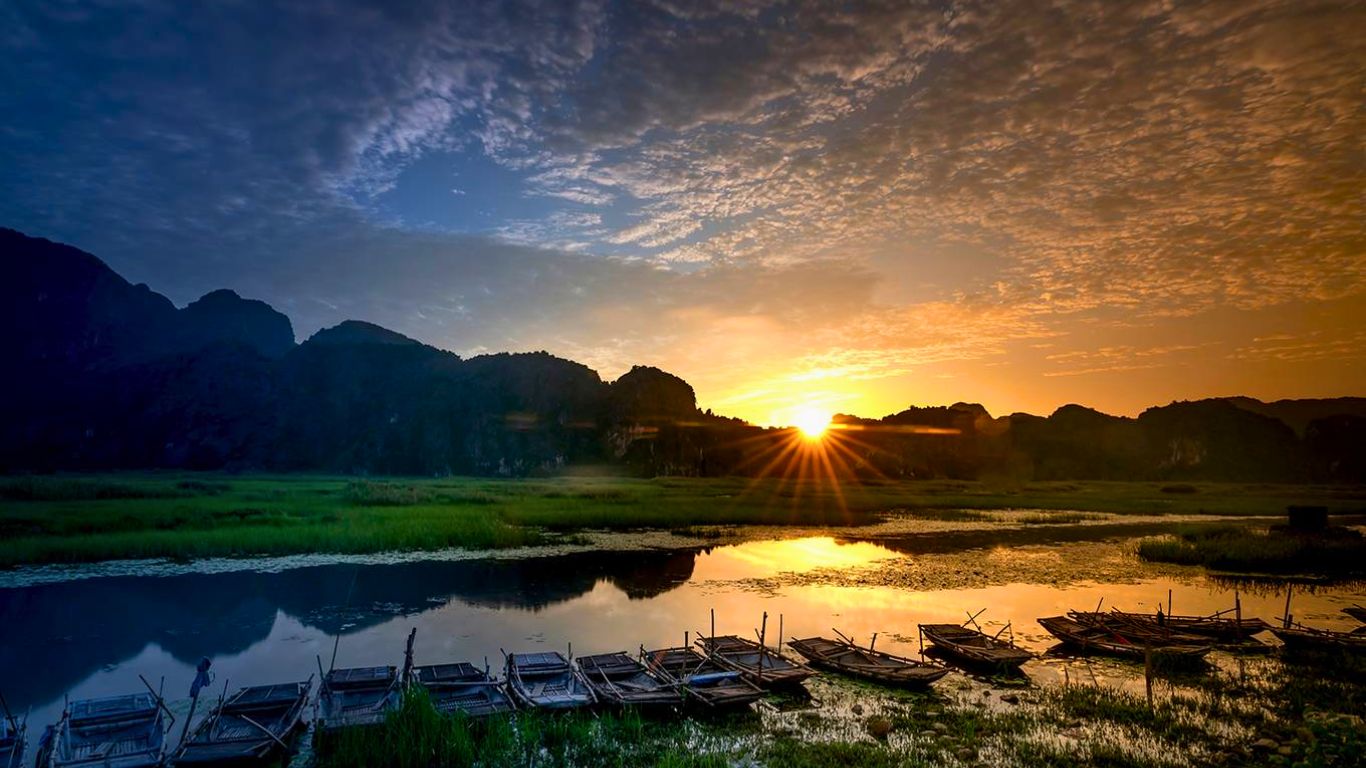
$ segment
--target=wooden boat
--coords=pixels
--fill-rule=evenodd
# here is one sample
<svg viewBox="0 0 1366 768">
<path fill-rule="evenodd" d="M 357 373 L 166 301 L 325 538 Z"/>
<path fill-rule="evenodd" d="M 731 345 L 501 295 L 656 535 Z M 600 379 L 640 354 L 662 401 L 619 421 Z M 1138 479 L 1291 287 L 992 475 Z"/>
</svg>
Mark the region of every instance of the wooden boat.
<svg viewBox="0 0 1366 768">
<path fill-rule="evenodd" d="M 658 709 L 678 707 L 684 703 L 684 695 L 681 690 L 655 675 L 640 661 L 623 652 L 580 657 L 577 662 L 580 671 L 599 701 L 619 706 Z"/>
<path fill-rule="evenodd" d="M 557 652 L 538 653 L 515 653 L 507 655 L 506 670 L 509 690 L 518 703 L 531 708 L 560 710 L 589 706 L 595 703 L 596 699 L 593 691 L 565 657 Z"/>
<path fill-rule="evenodd" d="M 767 689 L 796 686 L 812 676 L 815 672 L 805 664 L 791 660 L 756 642 L 733 636 L 699 637 L 695 642 L 709 658 L 722 667 L 739 672 L 757 686 Z"/>
<path fill-rule="evenodd" d="M 927 686 L 943 677 L 949 670 L 945 667 L 857 646 L 850 642 L 817 637 L 801 639 L 793 639 L 788 643 L 792 649 L 802 656 L 812 665 L 887 685 L 907 687 L 920 687 Z"/>
<path fill-rule="evenodd" d="M 1253 635 L 1269 629 L 1271 625 L 1259 618 L 1244 618 L 1228 617 L 1217 615 L 1205 616 L 1159 615 L 1112 610 L 1108 615 L 1159 628 L 1165 628 L 1177 633 L 1210 638 L 1223 641 L 1235 641 L 1249 638 Z"/>
<path fill-rule="evenodd" d="M 1068 617 L 1081 624 L 1100 627 L 1123 636 L 1141 645 L 1145 643 L 1152 645 L 1212 645 L 1211 639 L 1182 632 L 1147 620 L 1146 615 L 1136 619 L 1124 614 L 1112 612 L 1108 613 L 1079 611 L 1069 611 Z"/>
<path fill-rule="evenodd" d="M 717 710 L 746 707 L 762 697 L 763 691 L 745 678 L 740 672 L 722 667 L 693 648 L 686 646 L 645 651 L 641 652 L 647 667 L 661 679 L 681 688 L 690 699 L 709 708 Z"/>
<path fill-rule="evenodd" d="M 1167 641 L 1141 637 L 1108 625 L 1083 623 L 1067 616 L 1041 617 L 1037 622 L 1065 644 L 1086 652 L 1097 652 L 1142 659 L 1148 650 L 1166 657 L 1193 659 L 1201 658 L 1213 649 L 1210 645 Z"/>
<path fill-rule="evenodd" d="M 1358 605 L 1354 605 L 1342 609 L 1342 612 L 1361 622 L 1366 623 L 1366 607 Z"/>
<path fill-rule="evenodd" d="M 1035 658 L 1033 654 L 1008 642 L 965 626 L 953 624 L 919 624 L 919 632 L 945 655 L 966 664 L 1004 668 L 1017 668 L 1026 661 Z"/>
<path fill-rule="evenodd" d="M 312 689 L 312 677 L 308 681 L 247 687 L 242 688 L 225 701 L 220 702 L 198 726 L 188 740 L 181 745 L 174 758 L 175 765 L 216 766 L 252 766 L 278 763 L 293 753 L 298 734 L 303 726 L 303 714 Z"/>
<path fill-rule="evenodd" d="M 336 669 L 326 673 L 320 687 L 316 733 L 321 736 L 329 736 L 344 728 L 367 727 L 382 724 L 390 711 L 397 710 L 401 702 L 401 689 L 399 676 L 394 666 Z"/>
<path fill-rule="evenodd" d="M 70 702 L 57 724 L 48 727 L 36 765 L 42 768 L 148 768 L 162 765 L 165 749 L 165 725 L 162 702 L 148 692 Z"/>
<path fill-rule="evenodd" d="M 17 721 L 11 718 L 0 722 L 0 768 L 18 768 L 23 765 L 27 742 L 26 738 L 27 726 L 27 721 Z"/>
<path fill-rule="evenodd" d="M 1272 627 L 1271 631 L 1284 645 L 1286 650 L 1292 652 L 1307 652 L 1337 654 L 1346 653 L 1361 653 L 1366 650 L 1366 626 L 1348 632 L 1318 629 L 1301 625 L 1294 625 L 1290 627 Z"/>
<path fill-rule="evenodd" d="M 480 718 L 515 711 L 516 706 L 506 691 L 502 682 L 491 677 L 487 671 L 467 662 L 413 667 L 410 672 L 410 681 L 426 689 L 433 705 L 438 711 L 449 713 L 459 712 L 470 718 Z"/>
</svg>

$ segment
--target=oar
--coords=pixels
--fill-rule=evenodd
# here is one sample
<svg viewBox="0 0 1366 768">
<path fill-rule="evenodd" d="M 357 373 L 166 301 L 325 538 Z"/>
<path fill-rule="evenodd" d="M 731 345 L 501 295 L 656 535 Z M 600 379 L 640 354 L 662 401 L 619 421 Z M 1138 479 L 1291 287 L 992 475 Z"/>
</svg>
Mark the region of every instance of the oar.
<svg viewBox="0 0 1366 768">
<path fill-rule="evenodd" d="M 256 728 L 269 737 L 287 751 L 289 750 L 289 746 L 275 735 L 275 734 L 251 718 L 244 714 L 237 714 L 241 719 L 250 725 Z"/>
<path fill-rule="evenodd" d="M 154 689 L 150 685 L 140 673 L 139 678 L 154 697 L 159 708 L 163 710 L 171 719 L 171 723 L 168 725 L 173 725 L 176 720 L 174 715 L 165 705 L 161 695 Z"/>
<path fill-rule="evenodd" d="M 980 625 L 976 622 L 976 618 L 986 611 L 986 607 L 973 614 L 969 613 L 969 617 L 967 622 L 964 625 L 971 623 L 980 633 L 982 631 Z"/>
</svg>

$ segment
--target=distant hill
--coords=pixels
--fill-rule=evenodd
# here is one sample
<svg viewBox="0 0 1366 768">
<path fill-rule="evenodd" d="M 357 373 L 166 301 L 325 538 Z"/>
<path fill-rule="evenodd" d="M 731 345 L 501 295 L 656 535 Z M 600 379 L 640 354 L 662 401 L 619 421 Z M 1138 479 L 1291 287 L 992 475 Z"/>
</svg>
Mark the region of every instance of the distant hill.
<svg viewBox="0 0 1366 768">
<path fill-rule="evenodd" d="M 0 378 L 0 471 L 174 468 L 409 474 L 543 475 L 579 463 L 612 463 L 636 474 L 711 475 L 785 471 L 772 462 L 790 436 L 698 410 L 694 390 L 685 380 L 657 368 L 637 366 L 610 384 L 584 365 L 543 353 L 486 355 L 465 359 L 370 323 L 352 320 L 324 329 L 298 345 L 289 319 L 263 302 L 218 289 L 181 309 L 145 285 L 131 285 L 91 253 L 0 228 L 0 349 L 8 374 Z M 1024 414 L 994 417 L 978 404 L 910 408 L 879 419 L 839 416 L 837 473 L 874 477 L 976 477 L 1005 475 L 1028 479 L 1187 479 L 1366 482 L 1366 398 L 1262 401 L 1237 397 L 1173 403 L 1148 410 L 1135 419 L 1111 416 L 1079 405 L 1065 405 L 1046 418 Z"/>
</svg>

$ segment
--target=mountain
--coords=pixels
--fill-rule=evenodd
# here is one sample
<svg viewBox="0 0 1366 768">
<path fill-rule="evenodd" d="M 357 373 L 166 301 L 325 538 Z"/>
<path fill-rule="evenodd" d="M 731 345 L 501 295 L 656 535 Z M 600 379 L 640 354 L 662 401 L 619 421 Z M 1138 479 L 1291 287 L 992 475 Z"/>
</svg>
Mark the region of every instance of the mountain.
<svg viewBox="0 0 1366 768">
<path fill-rule="evenodd" d="M 611 383 L 581 364 L 542 352 L 461 357 L 370 323 L 348 320 L 297 343 L 289 319 L 263 302 L 218 289 L 181 308 L 144 285 L 132 285 L 89 252 L 0 228 L 0 349 L 9 375 L 0 378 L 0 471 L 174 468 L 404 474 L 526 475 L 552 473 L 574 464 L 609 463 L 643 476 L 786 473 L 791 466 L 774 458 L 791 454 L 792 434 L 698 411 L 694 390 L 685 380 L 657 368 L 638 365 Z M 838 415 L 830 471 L 852 476 L 917 478 L 1152 479 L 1366 482 L 1366 398 L 1263 401 L 1238 397 L 1173 403 L 1123 419 L 1072 403 L 1045 417 L 1022 414 L 994 417 L 977 403 L 911 408 L 877 419 Z"/>
</svg>

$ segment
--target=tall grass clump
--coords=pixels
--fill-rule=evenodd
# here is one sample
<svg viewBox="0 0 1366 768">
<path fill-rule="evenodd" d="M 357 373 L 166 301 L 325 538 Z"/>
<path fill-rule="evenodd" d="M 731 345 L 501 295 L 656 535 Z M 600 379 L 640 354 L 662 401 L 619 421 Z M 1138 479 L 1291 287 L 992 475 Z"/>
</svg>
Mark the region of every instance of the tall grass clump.
<svg viewBox="0 0 1366 768">
<path fill-rule="evenodd" d="M 145 482 L 125 482 L 108 480 L 38 476 L 22 476 L 0 479 L 0 499 L 11 501 L 93 501 L 104 500 L 169 498 L 194 495 L 195 489 L 183 488 L 179 489 L 161 484 Z"/>
<path fill-rule="evenodd" d="M 1172 536 L 1145 540 L 1138 545 L 1137 555 L 1144 560 L 1187 565 L 1201 565 L 1217 570 L 1254 573 L 1309 573 L 1335 575 L 1348 575 L 1366 572 L 1366 538 L 1356 531 L 1345 528 L 1331 528 L 1310 534 L 1277 527 L 1266 529 L 1221 525 L 1186 526 Z"/>
<path fill-rule="evenodd" d="M 353 505 L 362 506 L 408 506 L 431 502 L 434 496 L 431 489 L 412 485 L 364 480 L 352 480 L 347 484 L 344 494 L 345 499 Z"/>
</svg>

